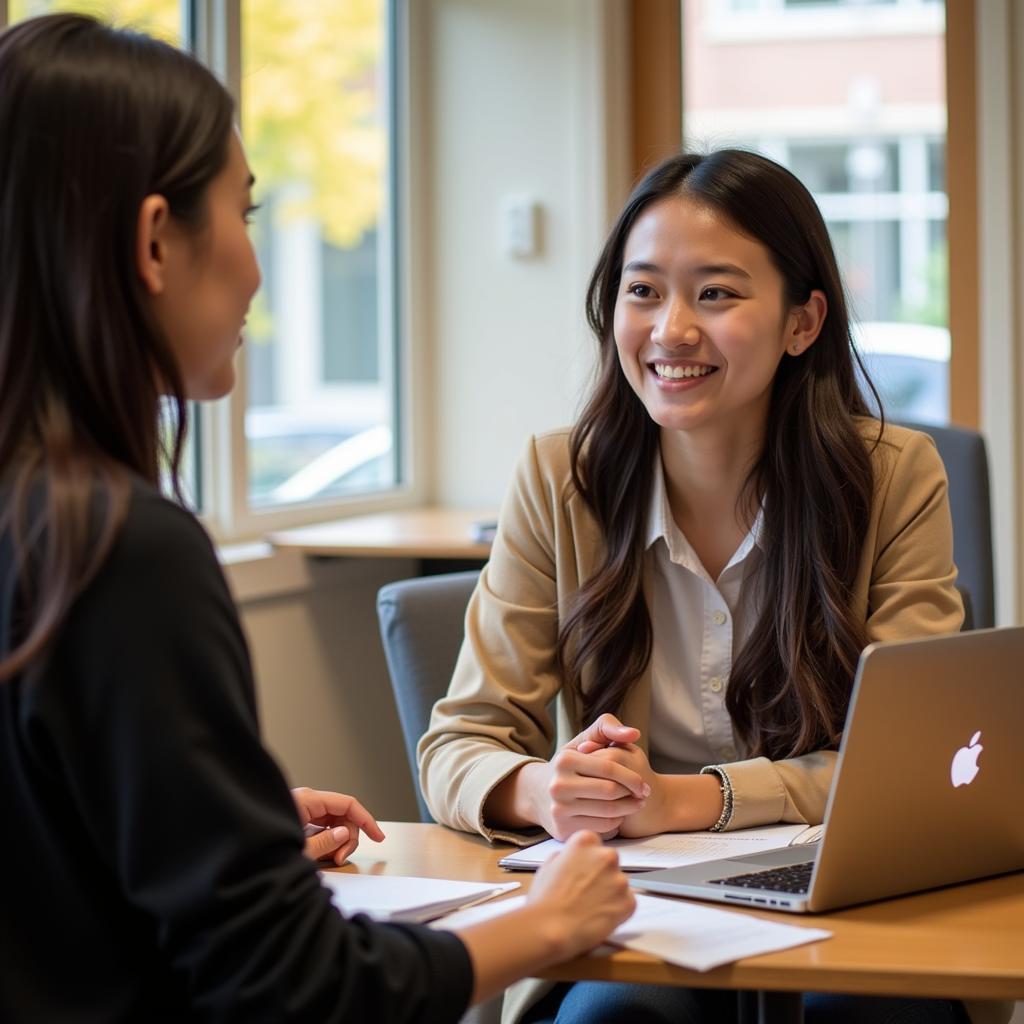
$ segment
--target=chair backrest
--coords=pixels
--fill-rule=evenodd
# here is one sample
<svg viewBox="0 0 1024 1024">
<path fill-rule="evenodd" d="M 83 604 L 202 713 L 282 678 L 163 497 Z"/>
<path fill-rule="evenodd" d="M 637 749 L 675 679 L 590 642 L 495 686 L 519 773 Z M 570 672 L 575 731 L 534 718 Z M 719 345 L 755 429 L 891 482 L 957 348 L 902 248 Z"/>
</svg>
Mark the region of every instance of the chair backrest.
<svg viewBox="0 0 1024 1024">
<path fill-rule="evenodd" d="M 985 628 L 995 626 L 993 550 L 988 464 L 985 442 L 982 434 L 969 429 L 912 423 L 902 424 L 932 435 L 945 467 L 949 483 L 949 496 L 954 535 L 954 560 L 958 568 L 958 585 L 965 596 L 965 606 L 972 620 L 964 627 Z"/>
<path fill-rule="evenodd" d="M 386 585 L 378 592 L 377 607 L 380 629 L 422 822 L 433 821 L 419 787 L 416 754 L 417 743 L 427 729 L 433 704 L 447 692 L 464 634 L 464 621 L 468 601 L 479 577 L 478 570 L 410 579 Z"/>
</svg>

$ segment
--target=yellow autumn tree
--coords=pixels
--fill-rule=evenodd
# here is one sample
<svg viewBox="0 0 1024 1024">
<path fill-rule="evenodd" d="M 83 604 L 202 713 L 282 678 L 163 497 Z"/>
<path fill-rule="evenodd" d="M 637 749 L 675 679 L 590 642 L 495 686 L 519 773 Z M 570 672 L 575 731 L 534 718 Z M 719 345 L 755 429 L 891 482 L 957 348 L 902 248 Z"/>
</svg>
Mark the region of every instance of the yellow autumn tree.
<svg viewBox="0 0 1024 1024">
<path fill-rule="evenodd" d="M 67 12 L 88 14 L 116 25 L 131 27 L 179 45 L 181 34 L 181 22 L 179 4 L 174 0 L 9 0 L 9 17 L 11 22 L 50 13 Z"/>
<path fill-rule="evenodd" d="M 354 246 L 377 221 L 382 199 L 382 169 L 385 158 L 386 130 L 382 87 L 378 79 L 383 43 L 382 0 L 306 0 L 298 5 L 275 0 L 246 0 L 243 4 L 242 130 L 251 164 L 257 168 L 262 189 L 298 181 L 306 184 L 308 197 L 295 214 L 312 214 L 320 221 L 326 240 L 340 247 Z"/>
<path fill-rule="evenodd" d="M 343 248 L 357 245 L 366 231 L 376 225 L 380 210 L 387 133 L 380 70 L 384 41 L 383 0 L 305 0 L 301 3 L 285 3 L 280 0 L 242 0 L 243 53 L 241 120 L 249 160 L 259 176 L 258 191 L 266 196 L 287 185 L 302 184 L 301 199 L 279 205 L 277 217 L 314 216 L 321 224 L 326 241 Z M 11 21 L 60 10 L 89 13 L 117 25 L 132 27 L 180 45 L 181 21 L 179 0 L 10 0 L 9 13 Z"/>
</svg>

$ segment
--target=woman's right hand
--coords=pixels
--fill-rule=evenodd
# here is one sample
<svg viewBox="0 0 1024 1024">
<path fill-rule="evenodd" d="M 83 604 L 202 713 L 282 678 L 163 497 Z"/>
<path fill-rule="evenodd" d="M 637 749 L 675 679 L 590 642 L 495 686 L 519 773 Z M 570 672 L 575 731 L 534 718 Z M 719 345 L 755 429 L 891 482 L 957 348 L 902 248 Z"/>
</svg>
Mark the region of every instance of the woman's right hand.
<svg viewBox="0 0 1024 1024">
<path fill-rule="evenodd" d="M 644 807 L 651 788 L 636 771 L 614 761 L 591 756 L 578 750 L 582 743 L 589 749 L 637 742 L 640 730 L 623 725 L 614 715 L 604 714 L 589 727 L 563 746 L 549 762 L 532 762 L 525 765 L 495 789 L 488 801 L 484 816 L 490 821 L 517 829 L 538 824 L 554 838 L 564 841 L 576 832 L 593 831 L 606 838 L 614 836 L 624 819 Z"/>
<path fill-rule="evenodd" d="M 558 959 L 566 959 L 586 952 L 598 945 L 634 912 L 636 902 L 626 877 L 619 868 L 617 852 L 604 846 L 594 832 L 577 832 L 562 850 L 547 860 L 538 871 L 527 897 L 527 903 L 550 919 L 551 932 Z"/>
</svg>

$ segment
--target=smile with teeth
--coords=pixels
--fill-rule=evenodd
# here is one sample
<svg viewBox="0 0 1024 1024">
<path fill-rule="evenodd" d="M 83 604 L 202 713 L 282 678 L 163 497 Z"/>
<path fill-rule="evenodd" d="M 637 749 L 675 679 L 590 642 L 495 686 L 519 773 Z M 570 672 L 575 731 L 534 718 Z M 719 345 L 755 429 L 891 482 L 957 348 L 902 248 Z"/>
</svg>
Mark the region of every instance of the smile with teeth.
<svg viewBox="0 0 1024 1024">
<path fill-rule="evenodd" d="M 659 377 L 668 380 L 674 380 L 696 378 L 705 376 L 713 372 L 717 368 L 713 366 L 673 366 L 666 364 L 656 363 L 652 366 Z"/>
</svg>

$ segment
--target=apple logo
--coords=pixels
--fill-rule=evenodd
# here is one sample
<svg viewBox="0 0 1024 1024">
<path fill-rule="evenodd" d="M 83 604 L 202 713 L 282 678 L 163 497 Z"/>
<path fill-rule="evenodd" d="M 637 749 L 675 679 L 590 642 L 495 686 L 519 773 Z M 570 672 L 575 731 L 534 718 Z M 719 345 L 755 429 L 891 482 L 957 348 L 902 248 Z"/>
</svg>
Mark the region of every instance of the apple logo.
<svg viewBox="0 0 1024 1024">
<path fill-rule="evenodd" d="M 957 787 L 970 784 L 976 776 L 979 770 L 977 760 L 984 748 L 979 742 L 981 734 L 980 729 L 972 737 L 968 746 L 962 747 L 956 751 L 951 763 L 950 775 L 953 786 Z"/>
</svg>

